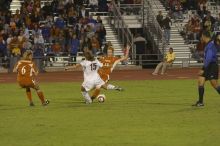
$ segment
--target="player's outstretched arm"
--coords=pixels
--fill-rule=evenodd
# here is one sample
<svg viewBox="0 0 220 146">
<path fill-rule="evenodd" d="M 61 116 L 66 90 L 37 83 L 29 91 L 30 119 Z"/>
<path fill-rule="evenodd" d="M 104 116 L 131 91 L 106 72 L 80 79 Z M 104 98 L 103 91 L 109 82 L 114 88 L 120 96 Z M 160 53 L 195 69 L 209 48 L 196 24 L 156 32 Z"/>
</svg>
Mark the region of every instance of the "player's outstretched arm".
<svg viewBox="0 0 220 146">
<path fill-rule="evenodd" d="M 130 50 L 130 47 L 131 49 L 130 45 L 127 44 L 126 49 L 126 51 L 125 56 L 121 57 L 119 60 L 119 62 L 123 61 L 128 59 Z"/>
<path fill-rule="evenodd" d="M 77 65 L 69 66 L 65 67 L 65 69 L 66 71 L 72 69 L 76 69 L 82 66 L 80 65 L 82 64 L 75 64 Z"/>
</svg>

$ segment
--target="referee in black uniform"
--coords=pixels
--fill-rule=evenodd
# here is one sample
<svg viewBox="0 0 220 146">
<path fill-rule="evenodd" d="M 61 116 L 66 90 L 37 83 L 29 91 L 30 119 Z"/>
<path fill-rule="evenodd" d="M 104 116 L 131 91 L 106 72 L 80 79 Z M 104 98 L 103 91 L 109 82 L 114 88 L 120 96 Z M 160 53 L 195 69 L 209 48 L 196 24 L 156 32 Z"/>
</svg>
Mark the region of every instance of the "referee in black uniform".
<svg viewBox="0 0 220 146">
<path fill-rule="evenodd" d="M 218 84 L 218 62 L 217 51 L 218 53 L 218 48 L 220 45 L 220 34 L 216 35 L 213 41 L 211 38 L 210 32 L 205 31 L 205 32 L 202 33 L 201 41 L 205 43 L 206 44 L 204 54 L 204 64 L 203 68 L 199 71 L 198 85 L 199 99 L 193 106 L 195 106 L 199 107 L 204 106 L 203 99 L 204 93 L 204 89 L 205 81 L 209 80 L 213 88 L 220 94 L 220 87 Z"/>
</svg>

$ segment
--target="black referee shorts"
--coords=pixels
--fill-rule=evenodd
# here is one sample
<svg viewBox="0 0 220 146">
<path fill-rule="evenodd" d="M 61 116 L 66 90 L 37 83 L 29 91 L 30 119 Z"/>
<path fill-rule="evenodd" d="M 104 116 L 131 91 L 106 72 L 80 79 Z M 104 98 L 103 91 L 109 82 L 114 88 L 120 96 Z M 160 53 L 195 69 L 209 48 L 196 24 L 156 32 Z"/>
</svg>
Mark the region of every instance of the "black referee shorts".
<svg viewBox="0 0 220 146">
<path fill-rule="evenodd" d="M 207 66 L 209 67 L 203 68 L 204 73 L 200 76 L 205 77 L 205 80 L 218 80 L 218 71 L 219 73 L 218 64 L 214 62 L 212 63 L 211 63 Z"/>
</svg>

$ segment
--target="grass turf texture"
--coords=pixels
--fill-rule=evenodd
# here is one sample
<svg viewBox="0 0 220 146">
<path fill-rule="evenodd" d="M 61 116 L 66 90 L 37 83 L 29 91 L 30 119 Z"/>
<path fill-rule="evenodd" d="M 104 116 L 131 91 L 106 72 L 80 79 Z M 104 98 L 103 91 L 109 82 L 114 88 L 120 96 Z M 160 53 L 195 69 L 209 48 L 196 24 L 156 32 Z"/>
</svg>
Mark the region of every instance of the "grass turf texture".
<svg viewBox="0 0 220 146">
<path fill-rule="evenodd" d="M 47 107 L 42 107 L 39 100 L 34 92 L 33 98 L 36 105 L 35 107 L 28 107 L 28 103 L 25 95 L 25 91 L 21 89 L 15 84 L 0 84 L 0 145 L 5 146 L 76 146 L 92 146 L 113 146 L 139 146 L 143 145 L 156 146 L 219 146 L 220 141 L 219 137 L 220 133 L 220 128 L 219 124 L 220 118 L 220 96 L 208 84 L 205 93 L 205 100 L 206 106 L 203 108 L 190 107 L 197 99 L 197 89 L 195 80 L 164 80 L 160 81 L 156 80 L 149 81 L 124 81 L 112 82 L 125 88 L 125 92 L 109 91 L 105 92 L 106 98 L 106 103 L 100 103 L 96 102 L 90 105 L 85 105 L 82 101 L 81 93 L 79 91 L 81 83 L 41 83 L 41 88 L 47 97 L 51 100 L 51 104 Z"/>
</svg>

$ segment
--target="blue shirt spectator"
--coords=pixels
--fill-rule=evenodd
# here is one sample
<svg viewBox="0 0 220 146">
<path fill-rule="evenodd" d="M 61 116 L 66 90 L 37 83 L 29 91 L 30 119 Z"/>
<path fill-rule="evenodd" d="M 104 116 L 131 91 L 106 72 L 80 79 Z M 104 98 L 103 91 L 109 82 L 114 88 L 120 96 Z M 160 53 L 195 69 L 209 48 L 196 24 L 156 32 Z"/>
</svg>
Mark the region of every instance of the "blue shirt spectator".
<svg viewBox="0 0 220 146">
<path fill-rule="evenodd" d="M 7 48 L 6 43 L 4 43 L 3 39 L 0 43 L 0 57 L 8 56 L 7 55 Z"/>
<path fill-rule="evenodd" d="M 59 17 L 58 17 L 55 22 L 55 26 L 61 29 L 63 29 L 65 25 L 65 23 L 63 19 Z"/>
<path fill-rule="evenodd" d="M 70 54 L 73 55 L 77 55 L 78 50 L 80 46 L 80 41 L 77 39 L 75 34 L 74 34 L 72 39 L 70 41 Z"/>
</svg>

